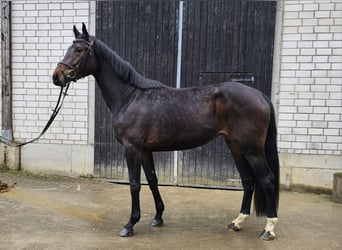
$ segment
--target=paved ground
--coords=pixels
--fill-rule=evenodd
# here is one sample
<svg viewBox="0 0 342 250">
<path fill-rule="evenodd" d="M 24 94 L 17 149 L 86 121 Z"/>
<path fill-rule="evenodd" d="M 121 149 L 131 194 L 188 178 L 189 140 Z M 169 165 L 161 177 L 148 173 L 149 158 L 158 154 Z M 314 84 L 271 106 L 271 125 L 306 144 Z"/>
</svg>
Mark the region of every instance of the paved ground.
<svg viewBox="0 0 342 250">
<path fill-rule="evenodd" d="M 259 234 L 265 225 L 265 218 L 258 218 L 254 215 L 249 218 L 240 232 L 229 231 L 226 226 L 238 214 L 242 193 L 238 191 L 211 190 L 169 187 L 160 187 L 166 207 L 164 218 L 165 225 L 160 228 L 150 228 L 148 224 L 154 214 L 154 207 L 148 187 L 143 186 L 141 194 L 142 219 L 135 227 L 135 236 L 130 238 L 121 238 L 117 236 L 121 228 L 127 220 L 130 212 L 129 186 L 125 185 L 110 184 L 95 180 L 77 178 L 30 176 L 9 172 L 1 171 L 0 179 L 7 183 L 17 182 L 17 186 L 8 192 L 0 194 L 0 249 L 197 249 L 342 249 L 342 204 L 332 203 L 331 196 L 289 192 L 282 192 L 280 197 L 279 224 L 276 230 L 277 238 L 271 242 L 265 242 L 258 239 Z"/>
</svg>

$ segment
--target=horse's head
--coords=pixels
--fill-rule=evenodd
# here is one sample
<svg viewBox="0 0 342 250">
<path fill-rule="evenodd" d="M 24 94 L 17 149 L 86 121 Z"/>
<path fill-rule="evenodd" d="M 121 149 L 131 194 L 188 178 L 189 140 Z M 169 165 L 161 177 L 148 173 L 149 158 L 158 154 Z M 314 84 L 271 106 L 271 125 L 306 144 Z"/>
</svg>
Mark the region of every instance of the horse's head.
<svg viewBox="0 0 342 250">
<path fill-rule="evenodd" d="M 62 61 L 58 63 L 53 73 L 53 83 L 58 86 L 64 86 L 70 82 L 75 80 L 75 82 L 79 79 L 89 75 L 95 73 L 96 70 L 97 60 L 92 47 L 94 40 L 94 38 L 89 35 L 85 25 L 83 22 L 82 29 L 83 34 L 79 32 L 74 25 L 73 31 L 75 36 L 73 43 L 68 49 Z"/>
</svg>

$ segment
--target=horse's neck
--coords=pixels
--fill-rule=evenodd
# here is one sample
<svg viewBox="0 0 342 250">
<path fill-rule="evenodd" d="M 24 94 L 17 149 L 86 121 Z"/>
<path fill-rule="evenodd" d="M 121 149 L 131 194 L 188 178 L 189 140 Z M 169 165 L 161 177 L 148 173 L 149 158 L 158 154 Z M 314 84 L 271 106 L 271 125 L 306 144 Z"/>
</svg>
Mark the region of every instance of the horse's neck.
<svg viewBox="0 0 342 250">
<path fill-rule="evenodd" d="M 110 66 L 106 61 L 102 61 L 100 66 L 97 72 L 94 76 L 101 91 L 105 101 L 108 106 L 114 115 L 117 111 L 124 103 L 129 98 L 129 94 L 133 92 L 133 86 L 124 83 L 120 77 L 118 77 Z"/>
<path fill-rule="evenodd" d="M 135 70 L 130 63 L 124 60 L 117 54 L 105 44 L 101 41 L 96 39 L 95 38 L 93 48 L 100 62 L 106 61 L 108 66 L 110 66 L 111 70 L 124 82 L 128 83 L 134 86 L 139 89 L 162 88 L 166 86 L 157 81 L 146 78 Z"/>
</svg>

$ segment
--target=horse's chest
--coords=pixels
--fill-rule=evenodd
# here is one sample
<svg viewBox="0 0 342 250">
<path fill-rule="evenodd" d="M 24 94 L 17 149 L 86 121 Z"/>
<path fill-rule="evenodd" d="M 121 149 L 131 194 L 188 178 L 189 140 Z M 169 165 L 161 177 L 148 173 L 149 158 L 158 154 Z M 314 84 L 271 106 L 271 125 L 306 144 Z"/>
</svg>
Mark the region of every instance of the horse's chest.
<svg viewBox="0 0 342 250">
<path fill-rule="evenodd" d="M 134 114 L 130 114 L 132 115 L 127 115 L 123 116 L 119 119 L 115 119 L 113 123 L 113 126 L 116 138 L 123 144 L 127 143 L 132 144 L 138 144 L 142 141 L 144 140 L 145 134 L 148 129 L 148 125 L 146 121 L 139 116 L 138 116 Z"/>
</svg>

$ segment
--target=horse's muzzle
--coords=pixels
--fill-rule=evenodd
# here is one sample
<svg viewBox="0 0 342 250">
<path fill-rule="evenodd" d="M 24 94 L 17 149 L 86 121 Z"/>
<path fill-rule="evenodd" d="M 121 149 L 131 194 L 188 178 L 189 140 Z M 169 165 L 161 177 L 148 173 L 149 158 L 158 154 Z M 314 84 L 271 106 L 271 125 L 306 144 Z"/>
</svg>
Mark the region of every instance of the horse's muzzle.
<svg viewBox="0 0 342 250">
<path fill-rule="evenodd" d="M 65 75 L 60 69 L 61 68 L 57 67 L 56 68 L 53 73 L 52 78 L 54 85 L 62 87 L 65 87 L 68 82 Z"/>
</svg>

